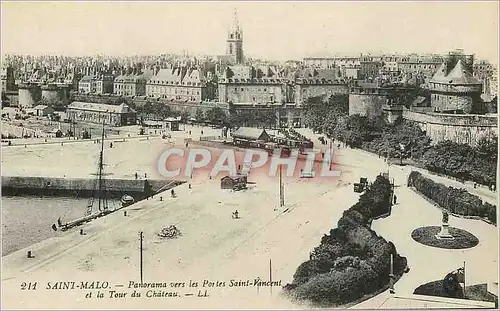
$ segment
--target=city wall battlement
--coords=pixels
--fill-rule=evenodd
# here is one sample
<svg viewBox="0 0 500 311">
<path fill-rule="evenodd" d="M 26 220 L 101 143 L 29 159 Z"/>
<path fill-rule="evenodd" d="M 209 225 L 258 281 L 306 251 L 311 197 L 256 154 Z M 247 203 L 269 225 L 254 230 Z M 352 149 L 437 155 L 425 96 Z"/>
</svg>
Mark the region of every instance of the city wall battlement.
<svg viewBox="0 0 500 311">
<path fill-rule="evenodd" d="M 1 185 L 3 194 L 16 196 L 31 195 L 64 196 L 91 197 L 98 187 L 98 180 L 85 178 L 65 178 L 41 177 L 2 176 Z M 125 194 L 133 196 L 136 200 L 144 198 L 159 191 L 167 190 L 182 183 L 182 181 L 164 180 L 132 179 L 106 179 L 104 183 L 106 191 L 113 197 L 119 197 Z"/>
</svg>

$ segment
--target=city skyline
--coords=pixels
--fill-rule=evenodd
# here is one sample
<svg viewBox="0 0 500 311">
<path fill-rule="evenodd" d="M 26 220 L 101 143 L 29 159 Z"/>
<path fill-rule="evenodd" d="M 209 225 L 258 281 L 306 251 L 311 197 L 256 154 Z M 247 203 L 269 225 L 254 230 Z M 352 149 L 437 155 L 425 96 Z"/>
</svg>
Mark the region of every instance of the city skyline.
<svg viewBox="0 0 500 311">
<path fill-rule="evenodd" d="M 117 56 L 179 53 L 225 55 L 225 44 L 234 9 L 238 12 L 239 22 L 243 30 L 243 46 L 245 55 L 250 57 L 277 60 L 300 59 L 313 56 L 354 55 L 361 53 L 444 53 L 459 48 L 496 64 L 498 60 L 498 2 L 464 2 L 418 3 L 318 2 L 314 3 L 294 2 L 146 2 L 94 2 L 21 2 L 2 2 L 2 54 L 65 55 L 71 56 L 104 54 Z"/>
</svg>

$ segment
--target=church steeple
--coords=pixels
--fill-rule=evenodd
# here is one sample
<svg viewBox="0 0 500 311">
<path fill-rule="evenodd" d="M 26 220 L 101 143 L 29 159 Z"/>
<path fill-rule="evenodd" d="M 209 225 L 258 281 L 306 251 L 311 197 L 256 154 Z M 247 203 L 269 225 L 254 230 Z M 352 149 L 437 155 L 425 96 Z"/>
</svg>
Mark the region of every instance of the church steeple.
<svg viewBox="0 0 500 311">
<path fill-rule="evenodd" d="M 234 9 L 233 16 L 233 22 L 232 27 L 233 25 L 233 30 L 237 31 L 241 30 L 239 28 L 239 23 L 238 18 L 237 11 L 238 10 Z"/>
<path fill-rule="evenodd" d="M 243 62 L 243 35 L 242 31 L 240 27 L 237 12 L 235 8 L 233 16 L 233 22 L 229 30 L 227 42 L 227 55 L 232 56 L 234 63 L 239 64 Z"/>
</svg>

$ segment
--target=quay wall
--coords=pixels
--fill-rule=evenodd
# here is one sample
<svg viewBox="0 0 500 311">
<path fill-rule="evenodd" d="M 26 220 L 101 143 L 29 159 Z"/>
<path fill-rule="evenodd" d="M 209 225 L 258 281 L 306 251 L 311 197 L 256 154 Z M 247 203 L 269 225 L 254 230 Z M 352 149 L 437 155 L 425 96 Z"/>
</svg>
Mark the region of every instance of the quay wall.
<svg viewBox="0 0 500 311">
<path fill-rule="evenodd" d="M 91 197 L 98 186 L 98 179 L 73 178 L 35 177 L 2 176 L 1 184 L 2 188 L 2 194 L 15 196 L 30 195 L 59 196 L 86 197 Z M 159 190 L 167 190 L 178 185 L 183 182 L 170 180 L 126 179 L 105 179 L 104 186 L 110 197 L 114 197 L 118 198 L 125 194 L 131 195 L 134 199 L 139 200 L 151 195 L 155 193 Z"/>
</svg>

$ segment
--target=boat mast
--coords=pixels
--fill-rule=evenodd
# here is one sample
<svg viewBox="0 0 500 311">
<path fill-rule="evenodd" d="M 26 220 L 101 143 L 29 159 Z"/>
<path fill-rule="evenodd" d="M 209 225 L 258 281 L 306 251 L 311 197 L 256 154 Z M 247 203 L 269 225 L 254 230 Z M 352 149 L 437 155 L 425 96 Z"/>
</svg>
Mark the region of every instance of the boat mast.
<svg viewBox="0 0 500 311">
<path fill-rule="evenodd" d="M 103 161 L 104 139 L 105 129 L 104 127 L 105 123 L 105 119 L 103 119 L 103 124 L 101 140 L 101 148 L 99 160 L 98 184 L 98 188 L 99 198 L 98 197 L 99 204 L 98 202 L 99 211 L 107 210 L 106 198 L 104 196 L 104 181 L 102 177 L 103 173 Z M 101 201 L 103 201 L 102 204 L 102 208 L 101 205 Z"/>
</svg>

